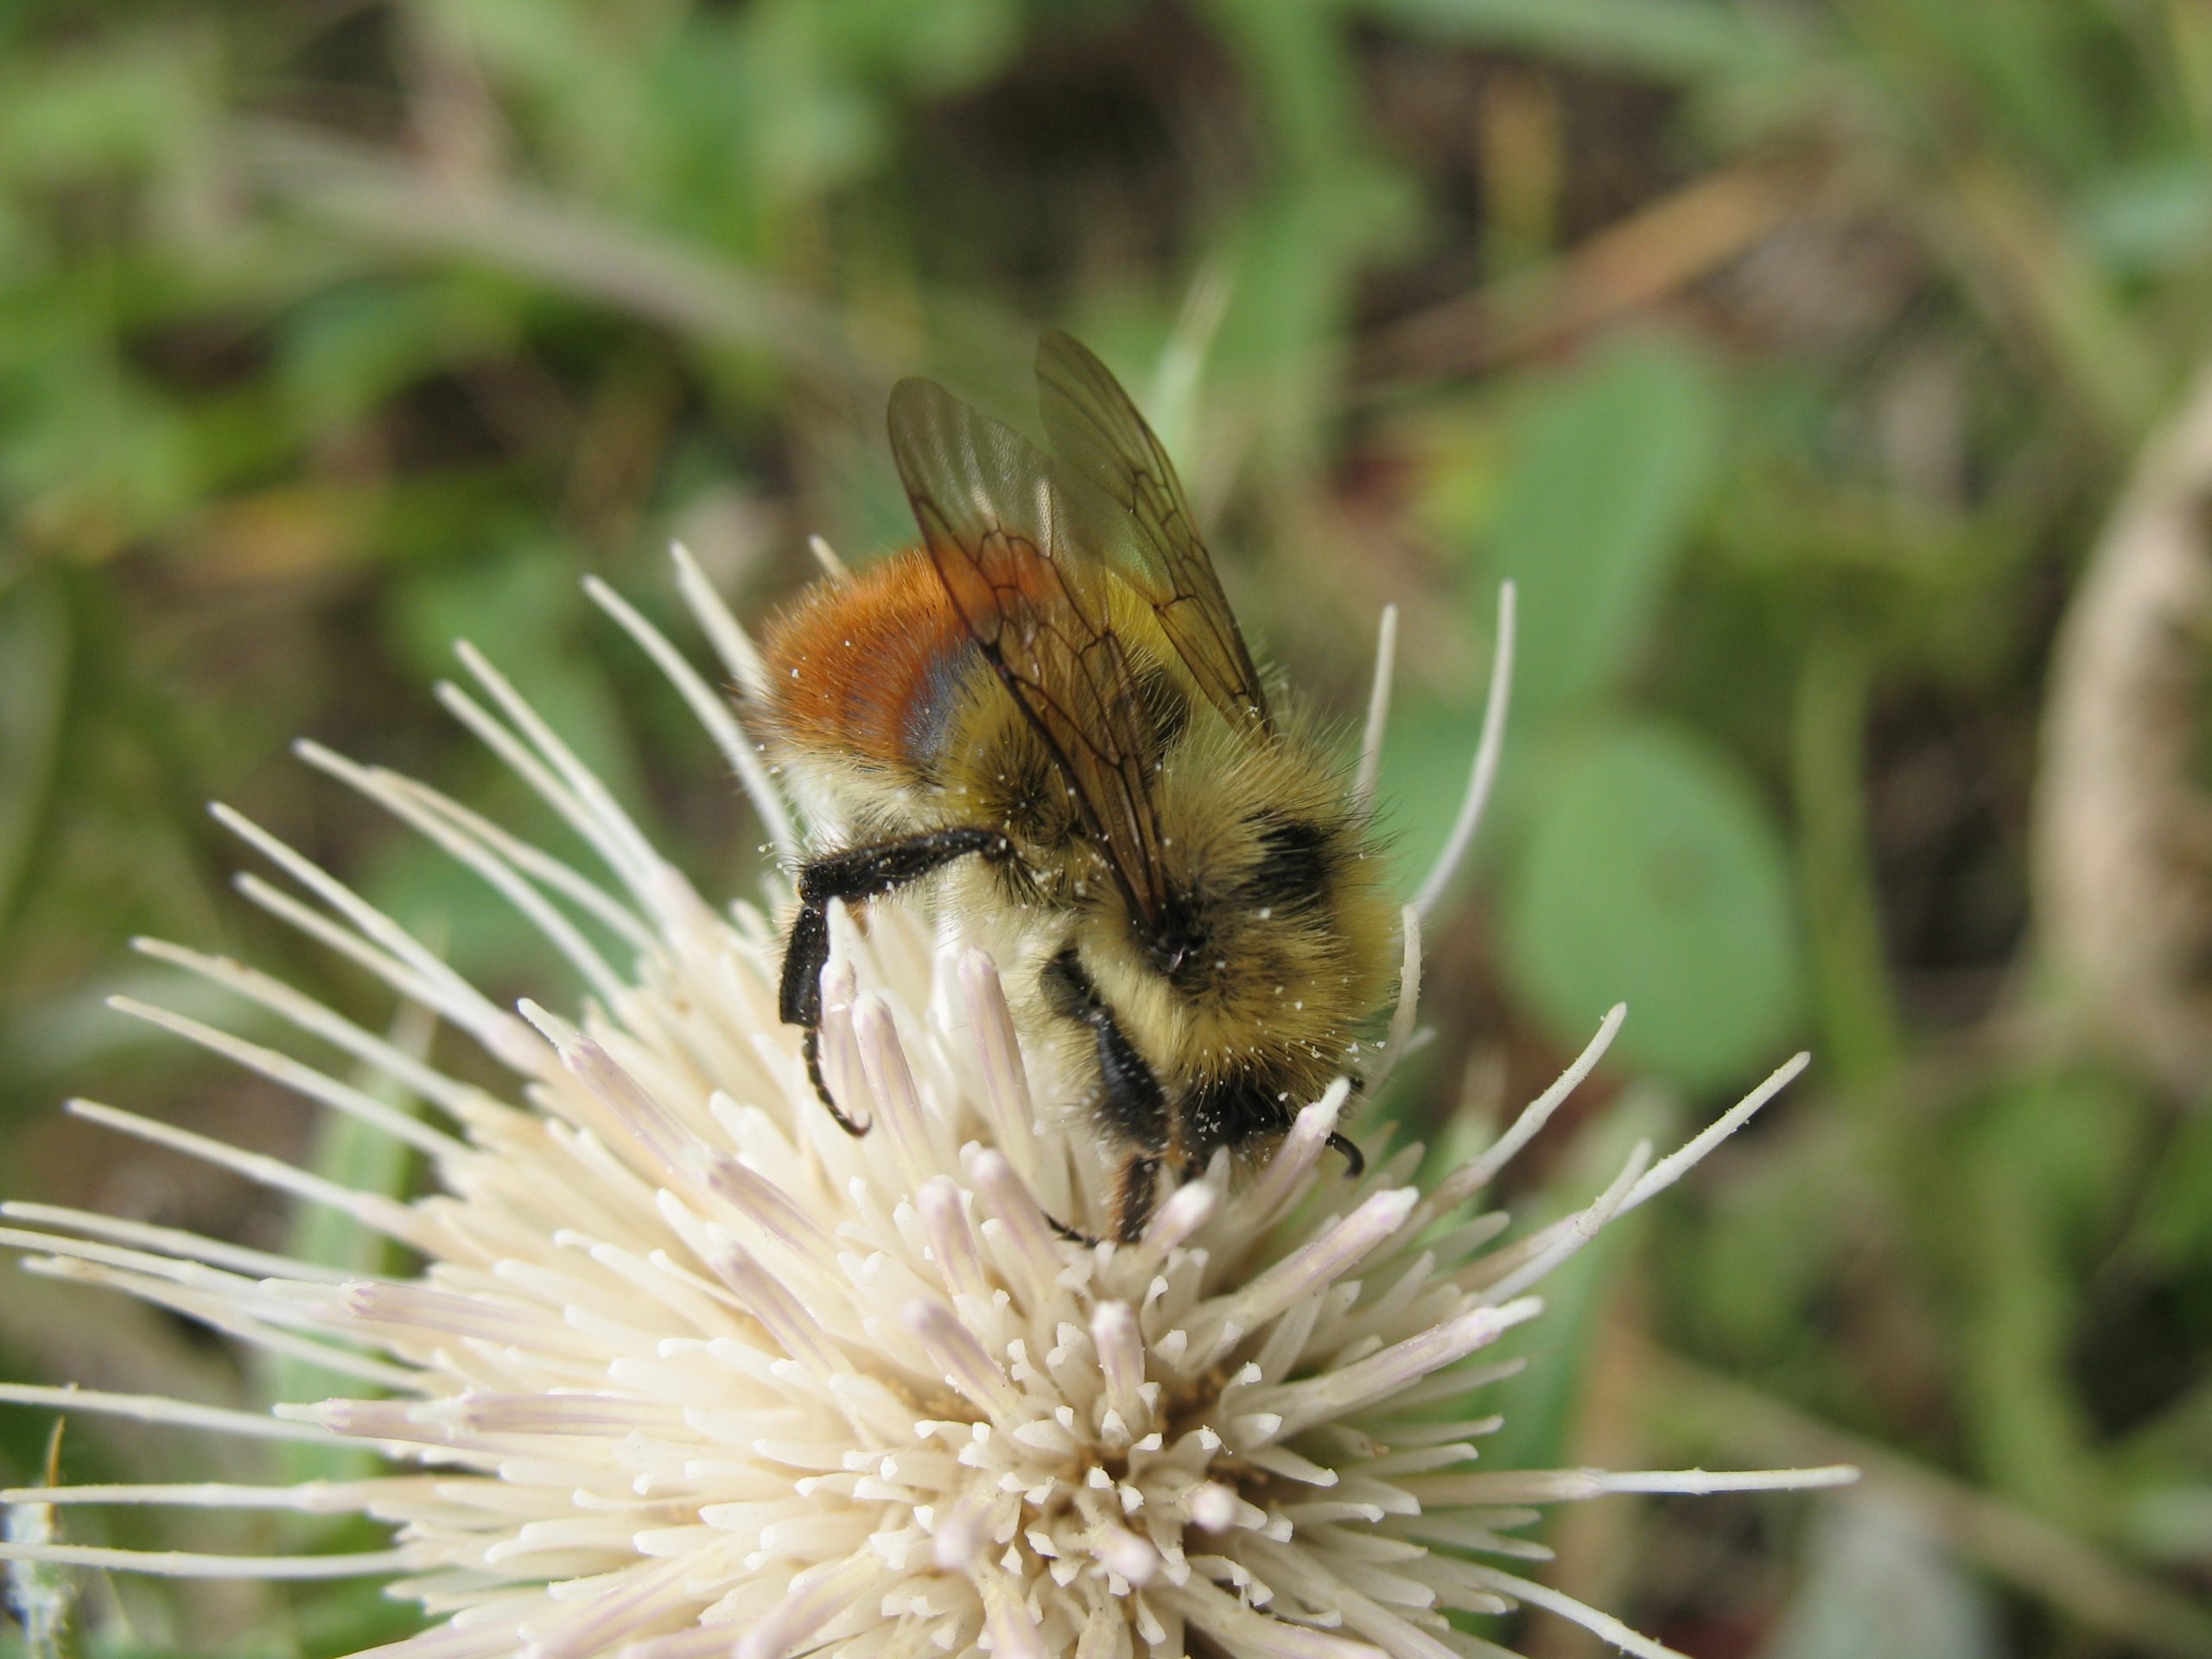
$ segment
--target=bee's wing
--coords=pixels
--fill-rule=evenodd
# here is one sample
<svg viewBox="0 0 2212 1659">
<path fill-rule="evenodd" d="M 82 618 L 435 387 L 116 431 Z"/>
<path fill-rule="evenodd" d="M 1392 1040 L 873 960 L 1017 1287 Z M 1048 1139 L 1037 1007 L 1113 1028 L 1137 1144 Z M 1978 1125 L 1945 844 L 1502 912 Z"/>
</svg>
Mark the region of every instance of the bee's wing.
<svg viewBox="0 0 2212 1659">
<path fill-rule="evenodd" d="M 888 419 L 891 446 L 931 560 L 965 627 L 1052 757 L 1089 833 L 1135 914 L 1156 923 L 1163 913 L 1159 828 L 1146 770 L 1157 745 L 1153 720 L 1126 643 L 1113 626 L 1104 584 L 1111 576 L 1078 547 L 1082 537 L 1057 486 L 1052 460 L 1022 435 L 982 416 L 932 382 L 909 378 L 893 389 Z"/>
<path fill-rule="evenodd" d="M 1064 469 L 1108 497 L 1117 510 L 1103 555 L 1110 556 L 1154 605 L 1162 629 L 1208 698 L 1232 724 L 1255 721 L 1272 730 L 1271 717 L 1260 679 L 1197 528 L 1191 506 L 1163 447 L 1110 372 L 1093 353 L 1064 332 L 1047 329 L 1039 343 L 1036 369 L 1045 431 Z"/>
</svg>

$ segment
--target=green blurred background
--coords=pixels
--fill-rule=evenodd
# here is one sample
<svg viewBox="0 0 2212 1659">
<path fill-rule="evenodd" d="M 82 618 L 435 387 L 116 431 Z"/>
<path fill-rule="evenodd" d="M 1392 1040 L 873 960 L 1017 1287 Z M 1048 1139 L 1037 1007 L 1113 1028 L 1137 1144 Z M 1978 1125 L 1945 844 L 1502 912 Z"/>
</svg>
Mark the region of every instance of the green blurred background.
<svg viewBox="0 0 2212 1659">
<path fill-rule="evenodd" d="M 1424 1064 L 1389 1109 L 1454 1147 L 1547 1079 L 1617 998 L 1631 1010 L 1607 1071 L 1508 1195 L 1538 1215 L 1586 1197 L 1638 1133 L 1677 1138 L 1800 1045 L 1817 1063 L 1781 1105 L 1563 1283 L 1496 1457 L 1624 1467 L 1864 1462 L 1859 1491 L 1815 1499 L 1607 1500 L 1555 1518 L 1554 1581 L 1704 1659 L 2212 1654 L 2212 429 L 2183 414 L 2212 340 L 2212 13 L 2198 0 L 289 0 L 283 5 L 14 3 L 0 29 L 0 1187 L 271 1244 L 333 1249 L 224 1180 L 57 1116 L 72 1091 L 387 1183 L 299 1104 L 102 1007 L 121 988 L 204 1012 L 200 994 L 127 952 L 140 932 L 248 956 L 377 1025 L 389 1002 L 227 893 L 245 857 L 201 809 L 230 799 L 422 928 L 499 994 L 575 995 L 467 876 L 287 756 L 301 733 L 544 828 L 428 695 L 465 633 L 507 670 L 711 892 L 750 892 L 762 837 L 680 704 L 578 591 L 596 571 L 696 650 L 664 552 L 681 537 L 743 615 L 762 614 L 810 576 L 809 531 L 863 559 L 908 531 L 880 425 L 890 380 L 918 369 L 1018 414 L 1038 325 L 1070 327 L 1116 365 L 1180 457 L 1248 631 L 1349 729 L 1359 715 L 1382 605 L 1402 607 L 1401 680 L 1383 783 L 1408 888 L 1443 836 L 1471 750 L 1502 576 L 1521 584 L 1521 663 L 1505 782 L 1475 874 L 1433 930 Z M 285 1379 L 162 1316 L 11 1274 L 0 1311 L 5 1372 L 252 1402 Z M 79 1652 L 324 1655 L 407 1630 L 370 1592 L 88 1584 Z M 208 1475 L 214 1450 L 79 1419 L 60 1455 L 77 1478 Z M 73 1511 L 71 1538 L 249 1548 L 257 1526 Z M 0 1474 L 37 1472 L 49 1416 L 0 1420 Z M 1542 1619 L 1506 1633 L 1546 1659 L 1595 1645 Z"/>
</svg>

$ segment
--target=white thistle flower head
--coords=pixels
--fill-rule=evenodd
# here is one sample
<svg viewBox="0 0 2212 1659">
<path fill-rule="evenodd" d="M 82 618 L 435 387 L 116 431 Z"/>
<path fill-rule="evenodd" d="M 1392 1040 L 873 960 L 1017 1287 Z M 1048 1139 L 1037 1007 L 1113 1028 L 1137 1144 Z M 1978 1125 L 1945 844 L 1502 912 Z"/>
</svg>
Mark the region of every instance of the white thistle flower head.
<svg viewBox="0 0 2212 1659">
<path fill-rule="evenodd" d="M 358 1556 L 138 1554 L 13 1532 L 0 1551 L 16 1562 L 252 1578 L 394 1574 L 430 1622 L 382 1659 L 781 1659 L 799 1654 L 1277 1659 L 1432 1658 L 1503 1651 L 1470 1631 L 1522 1601 L 1559 1611 L 1640 1655 L 1666 1649 L 1526 1576 L 1533 1506 L 1614 1491 L 1825 1484 L 1847 1471 L 1631 1476 L 1489 1467 L 1482 1388 L 1516 1369 L 1500 1341 L 1541 1310 L 1534 1288 L 1605 1224 L 1666 1186 L 1795 1074 L 1796 1061 L 1682 1150 L 1654 1164 L 1642 1151 L 1580 1215 L 1499 1247 L 1503 1218 L 1465 1208 L 1597 1063 L 1621 1014 L 1488 1151 L 1426 1192 L 1409 1183 L 1419 1149 L 1404 1147 L 1350 1182 L 1322 1155 L 1347 1089 L 1311 1103 L 1258 1173 L 1232 1185 L 1224 1162 L 1164 1202 L 1140 1243 L 1085 1247 L 1056 1237 L 1047 1216 L 1084 1214 L 1068 1134 L 1035 1095 L 992 962 L 930 932 L 913 907 L 883 906 L 865 935 L 838 920 L 823 1028 L 830 1077 L 874 1132 L 849 1138 L 817 1103 L 776 1002 L 780 943 L 762 908 L 711 909 L 506 682 L 464 647 L 478 690 L 442 688 L 443 700 L 597 851 L 614 880 L 603 886 L 421 784 L 308 747 L 305 757 L 432 838 L 531 919 L 593 990 L 579 1018 L 496 1007 L 421 942 L 299 855 L 232 813 L 219 815 L 294 884 L 244 879 L 246 895 L 470 1037 L 516 1081 L 499 1099 L 251 968 L 163 944 L 145 948 L 353 1059 L 349 1079 L 156 1007 L 122 1006 L 424 1154 L 436 1191 L 407 1205 L 91 1102 L 74 1110 L 341 1213 L 417 1258 L 411 1277 L 359 1278 L 189 1234 L 48 1205 L 16 1205 L 6 1236 L 37 1271 L 114 1287 L 355 1380 L 352 1397 L 280 1404 L 268 1415 L 162 1399 L 14 1384 L 0 1399 L 240 1435 L 373 1447 L 399 1471 L 348 1483 L 36 1487 L 4 1495 L 16 1506 L 148 1503 L 362 1513 L 390 1526 L 390 1548 Z M 745 779 L 786 854 L 792 830 L 727 704 L 637 613 L 596 584 L 593 594 L 659 663 Z M 744 637 L 679 550 L 681 583 L 732 674 L 753 671 Z M 1407 910 L 1405 981 L 1389 1056 L 1411 1036 L 1419 910 Z M 1503 710 L 1501 671 L 1472 796 L 1488 788 Z"/>
</svg>

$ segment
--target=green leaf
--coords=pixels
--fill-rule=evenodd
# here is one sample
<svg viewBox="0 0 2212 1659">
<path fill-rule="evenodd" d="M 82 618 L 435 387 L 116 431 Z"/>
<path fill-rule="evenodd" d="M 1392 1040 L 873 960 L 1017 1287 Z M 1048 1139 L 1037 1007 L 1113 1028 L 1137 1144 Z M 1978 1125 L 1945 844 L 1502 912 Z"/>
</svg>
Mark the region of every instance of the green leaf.
<svg viewBox="0 0 2212 1659">
<path fill-rule="evenodd" d="M 999 69 L 1021 45 L 1021 10 L 1010 0 L 950 0 L 927 7 L 915 7 L 902 0 L 850 0 L 842 7 L 817 9 L 807 14 L 823 46 L 849 68 L 896 77 L 927 92 L 947 94 L 977 84 Z"/>
<path fill-rule="evenodd" d="M 394 597 L 391 620 L 395 644 L 426 676 L 454 677 L 454 643 L 465 639 L 485 655 L 619 800 L 636 800 L 641 794 L 634 752 L 616 693 L 591 650 L 594 615 L 582 592 L 577 557 L 566 545 L 524 537 L 499 550 L 416 571 Z"/>
<path fill-rule="evenodd" d="M 1413 893 L 1444 849 L 1459 811 L 1479 738 L 1481 710 L 1455 708 L 1427 696 L 1417 684 L 1392 710 L 1385 732 L 1378 790 L 1378 825 L 1386 837 L 1395 880 L 1402 892 Z M 1489 851 L 1488 829 L 1475 849 L 1479 857 Z"/>
<path fill-rule="evenodd" d="M 1776 1369 L 1808 1359 L 1824 1364 L 1814 1311 L 1821 1304 L 1846 1234 L 1848 1204 L 1840 1197 L 1834 1164 L 1793 1149 L 1794 1156 L 1758 1161 L 1714 1192 L 1694 1225 L 1673 1235 L 1662 1258 L 1670 1293 L 1681 1296 L 1704 1351 L 1724 1353 L 1738 1365 L 1753 1361 Z"/>
<path fill-rule="evenodd" d="M 1704 360 L 1686 346 L 1659 338 L 1617 341 L 1530 394 L 1520 416 L 1516 444 L 1486 540 L 1488 575 L 1513 578 L 1520 587 L 1519 677 L 1514 691 L 1517 709 L 1530 715 L 1560 711 L 1602 692 L 1626 667 L 1675 565 L 1692 512 L 1712 474 L 1719 451 L 1718 392 Z"/>
<path fill-rule="evenodd" d="M 2131 1224 L 2128 1252 L 2164 1270 L 2173 1272 L 2190 1262 L 2212 1261 L 2212 1112 L 2201 1109 L 2176 1115 L 2175 1124 L 2152 1162 L 2145 1189 Z"/>
<path fill-rule="evenodd" d="M 498 325 L 486 307 L 473 306 L 471 291 L 461 283 L 414 283 L 345 286 L 304 301 L 288 321 L 272 374 L 297 421 L 312 431 L 333 430 L 365 417 L 419 376 L 491 346 Z"/>
<path fill-rule="evenodd" d="M 1621 717 L 1585 735 L 1541 778 L 1529 807 L 1524 848 L 1508 879 L 1503 921 L 1508 969 L 1522 995 L 1569 1048 L 1582 1043 L 1611 1002 L 1626 1000 L 1630 1014 L 1615 1052 L 1622 1059 L 1693 1088 L 1724 1083 L 1761 1064 L 1787 1038 L 1800 1003 L 1802 969 L 1783 842 L 1764 802 L 1730 760 L 1694 734 L 1642 718 Z"/>
<path fill-rule="evenodd" d="M 0 166 L 12 182 L 75 183 L 112 169 L 174 168 L 200 146 L 210 118 L 216 59 L 202 42 L 170 29 L 112 35 L 100 44 L 73 50 L 46 49 L 34 64 L 29 56 L 4 66 L 10 72 L 0 84 Z"/>
<path fill-rule="evenodd" d="M 2096 257 L 2123 276 L 2136 276 L 2181 271 L 2202 262 L 2212 246 L 2212 163 L 2195 151 L 2183 151 L 2119 168 L 2100 180 L 2074 214 L 2075 232 Z"/>
</svg>

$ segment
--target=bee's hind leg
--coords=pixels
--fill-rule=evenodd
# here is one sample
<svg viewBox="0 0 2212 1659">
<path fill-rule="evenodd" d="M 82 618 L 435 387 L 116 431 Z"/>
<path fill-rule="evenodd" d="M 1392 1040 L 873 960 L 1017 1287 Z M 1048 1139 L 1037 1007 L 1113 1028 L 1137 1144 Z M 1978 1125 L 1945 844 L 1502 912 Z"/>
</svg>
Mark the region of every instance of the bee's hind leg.
<svg viewBox="0 0 2212 1659">
<path fill-rule="evenodd" d="M 799 906 L 787 939 L 779 988 L 779 1016 L 784 1023 L 803 1027 L 803 1058 L 817 1096 L 841 1128 L 855 1137 L 865 1135 L 872 1125 L 852 1118 L 835 1102 L 820 1064 L 821 975 L 830 953 L 828 907 L 834 899 L 851 905 L 896 890 L 960 857 L 974 854 L 998 861 L 1012 855 L 1013 843 L 1000 831 L 956 828 L 851 848 L 812 860 L 800 869 L 798 884 Z"/>
</svg>

